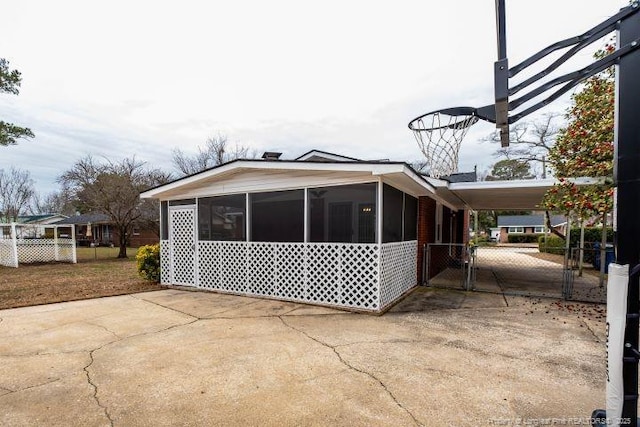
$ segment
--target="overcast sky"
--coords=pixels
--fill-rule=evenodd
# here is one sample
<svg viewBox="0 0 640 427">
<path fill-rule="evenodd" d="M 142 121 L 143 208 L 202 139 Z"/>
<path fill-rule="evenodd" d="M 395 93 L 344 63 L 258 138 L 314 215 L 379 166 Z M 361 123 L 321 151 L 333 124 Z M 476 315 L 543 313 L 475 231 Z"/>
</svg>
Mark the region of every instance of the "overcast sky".
<svg viewBox="0 0 640 427">
<path fill-rule="evenodd" d="M 3 3 L 0 30 L 0 55 L 23 74 L 20 96 L 0 94 L 0 119 L 32 128 L 37 138 L 9 147 L 0 147 L 0 169 L 14 165 L 30 171 L 39 192 L 45 194 L 58 188 L 55 179 L 78 159 L 88 154 L 115 159 L 133 156 L 161 168 L 172 171 L 171 152 L 176 147 L 192 153 L 212 135 L 226 134 L 231 141 L 251 147 L 261 154 L 264 150 L 284 152 L 283 158 L 294 158 L 313 148 L 365 159 L 417 160 L 423 157 L 406 124 L 416 116 L 437 109 L 464 105 L 479 107 L 493 102 L 493 63 L 496 59 L 494 0 L 433 1 L 417 0 L 372 1 L 324 0 L 320 2 L 272 0 L 198 1 L 74 1 L 26 0 Z M 507 0 L 508 54 L 511 66 L 553 42 L 579 34 L 615 13 L 628 2 L 609 0 Z M 460 153 L 460 171 L 484 170 L 496 161 L 491 155 L 496 147 L 479 141 L 495 128 L 481 121 L 467 134 Z M 542 112 L 564 111 L 569 103 L 565 99 Z M 589 62 L 593 49 L 580 55 L 575 64 Z"/>
</svg>

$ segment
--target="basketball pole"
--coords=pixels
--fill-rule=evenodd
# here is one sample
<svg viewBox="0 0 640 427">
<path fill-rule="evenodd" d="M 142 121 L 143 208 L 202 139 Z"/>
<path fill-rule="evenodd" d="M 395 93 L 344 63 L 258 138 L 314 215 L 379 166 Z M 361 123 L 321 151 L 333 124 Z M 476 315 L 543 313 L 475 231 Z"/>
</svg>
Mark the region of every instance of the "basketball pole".
<svg viewBox="0 0 640 427">
<path fill-rule="evenodd" d="M 616 74 L 616 111 L 614 177 L 617 187 L 616 228 L 615 232 L 616 246 L 616 263 L 622 265 L 628 264 L 630 273 L 628 285 L 627 306 L 627 315 L 625 331 L 625 350 L 623 362 L 623 379 L 625 400 L 623 404 L 622 417 L 631 420 L 632 425 L 636 425 L 638 410 L 638 358 L 640 303 L 639 274 L 633 270 L 640 264 L 640 169 L 640 121 L 637 116 L 640 109 L 640 56 L 638 52 L 620 58 Z M 637 42 L 640 37 L 640 14 L 636 13 L 626 19 L 621 20 L 617 39 L 618 47 Z"/>
</svg>

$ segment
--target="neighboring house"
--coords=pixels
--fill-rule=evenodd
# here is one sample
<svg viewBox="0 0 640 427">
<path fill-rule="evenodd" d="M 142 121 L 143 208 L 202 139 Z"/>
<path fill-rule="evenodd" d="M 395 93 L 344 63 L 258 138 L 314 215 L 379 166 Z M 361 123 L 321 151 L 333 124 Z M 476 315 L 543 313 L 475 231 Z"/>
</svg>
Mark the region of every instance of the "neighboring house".
<svg viewBox="0 0 640 427">
<path fill-rule="evenodd" d="M 45 225 L 50 225 L 68 217 L 64 215 L 55 213 L 49 213 L 51 214 L 28 215 L 18 216 L 16 224 L 22 224 L 29 227 L 19 227 L 16 233 L 19 238 L 35 238 L 40 237 L 46 234 Z M 6 236 L 10 236 L 11 232 L 8 226 L 12 221 L 7 221 L 0 217 L 0 222 L 7 225 L 0 227 L 0 238 Z"/>
<path fill-rule="evenodd" d="M 79 246 L 117 246 L 119 241 L 119 235 L 117 230 L 111 223 L 109 216 L 102 214 L 79 214 L 64 219 L 56 223 L 58 225 L 71 225 L 75 226 L 76 239 Z M 144 245 L 158 243 L 159 239 L 157 230 L 143 230 L 134 227 L 132 235 L 128 238 L 130 247 L 138 247 Z"/>
<path fill-rule="evenodd" d="M 507 244 L 509 235 L 536 234 L 543 234 L 547 231 L 545 215 L 541 214 L 539 215 L 518 215 L 498 216 L 497 225 L 499 230 L 498 241 Z M 552 227 L 564 235 L 567 223 L 566 217 L 557 215 L 552 215 L 550 219 Z M 494 229 L 492 229 L 492 237 L 494 234 Z"/>
</svg>

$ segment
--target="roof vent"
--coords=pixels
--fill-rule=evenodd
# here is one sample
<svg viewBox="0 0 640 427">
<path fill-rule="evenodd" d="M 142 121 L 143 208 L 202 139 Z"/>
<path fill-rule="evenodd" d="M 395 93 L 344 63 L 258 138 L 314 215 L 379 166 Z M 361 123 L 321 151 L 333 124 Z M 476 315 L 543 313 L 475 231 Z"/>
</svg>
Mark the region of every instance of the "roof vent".
<svg viewBox="0 0 640 427">
<path fill-rule="evenodd" d="M 263 153 L 262 158 L 269 161 L 279 160 L 279 159 L 282 154 L 283 153 L 277 152 L 269 152 L 267 151 Z"/>
</svg>

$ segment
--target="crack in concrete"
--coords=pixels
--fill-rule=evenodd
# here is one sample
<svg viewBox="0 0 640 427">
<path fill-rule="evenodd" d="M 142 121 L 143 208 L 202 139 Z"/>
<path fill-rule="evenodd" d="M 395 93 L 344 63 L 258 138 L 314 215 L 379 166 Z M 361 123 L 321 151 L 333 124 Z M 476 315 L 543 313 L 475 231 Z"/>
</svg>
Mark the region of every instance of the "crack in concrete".
<svg viewBox="0 0 640 427">
<path fill-rule="evenodd" d="M 0 389 L 8 391 L 7 392 L 1 395 L 5 396 L 10 394 L 24 391 L 44 386 L 55 382 L 60 381 L 61 378 L 54 378 L 50 380 L 42 383 L 41 383 L 26 387 L 13 390 L 5 387 L 0 387 Z"/>
<path fill-rule="evenodd" d="M 86 353 L 86 350 L 76 350 L 72 351 L 68 351 L 48 352 L 34 352 L 15 354 L 1 354 L 0 359 L 5 358 L 10 358 L 33 357 L 41 356 L 56 355 L 60 355 L 80 353 Z"/>
<path fill-rule="evenodd" d="M 188 313 L 182 311 L 172 307 L 166 306 L 162 304 L 152 301 L 147 300 L 142 298 L 134 297 L 136 296 L 131 295 L 132 298 L 136 299 L 145 303 L 146 303 L 158 306 L 166 309 L 188 316 L 197 320 L 203 320 L 207 318 L 201 318 Z"/>
<path fill-rule="evenodd" d="M 352 370 L 367 376 L 378 383 L 385 391 L 399 408 L 401 409 L 409 415 L 417 426 L 423 426 L 424 424 L 420 423 L 414 415 L 405 407 L 401 404 L 395 396 L 379 378 L 369 372 L 359 369 L 347 362 L 337 350 L 336 346 L 332 346 L 308 334 L 304 331 L 296 328 L 288 323 L 280 316 L 278 316 L 281 322 L 287 327 L 303 335 L 319 344 L 332 350 L 342 364 Z"/>
<path fill-rule="evenodd" d="M 230 308 L 211 315 L 207 317 L 199 317 L 189 313 L 184 312 L 175 308 L 171 307 L 152 301 L 130 295 L 131 297 L 141 301 L 183 314 L 198 320 L 213 320 L 220 319 L 224 320 L 270 318 L 284 316 L 288 315 L 293 312 L 304 307 L 295 307 L 288 311 L 278 314 L 272 314 L 248 316 L 234 316 L 232 317 L 219 315 L 232 311 L 244 308 L 251 305 L 257 304 L 264 300 L 259 300 L 236 306 Z M 342 313 L 333 313 L 311 314 L 307 314 L 299 315 L 300 317 L 313 316 L 340 315 L 348 315 L 353 313 L 347 312 Z"/>
<path fill-rule="evenodd" d="M 581 319 L 580 318 L 580 322 L 585 325 L 585 326 L 587 329 L 592 335 L 598 343 L 602 343 L 601 339 L 597 336 L 595 332 L 591 327 L 585 320 Z"/>
<path fill-rule="evenodd" d="M 176 324 L 170 326 L 156 331 L 150 331 L 125 337 L 121 337 L 104 327 L 107 330 L 119 339 L 108 342 L 96 348 L 89 351 L 89 355 L 90 361 L 87 365 L 83 367 L 88 383 L 93 389 L 93 398 L 98 406 L 103 410 L 112 427 L 114 426 L 114 421 L 109 412 L 108 407 L 102 404 L 98 396 L 98 387 L 91 377 L 89 369 L 93 364 L 95 360 L 94 353 L 114 343 L 123 341 L 129 339 L 158 333 L 170 330 L 179 327 L 192 324 L 200 320 L 195 317 L 192 321 L 184 323 Z M 100 326 L 99 324 L 94 326 Z"/>
<path fill-rule="evenodd" d="M 99 350 L 105 346 L 112 343 L 110 342 L 89 352 L 90 361 L 83 369 L 85 373 L 87 380 L 88 384 L 93 388 L 93 396 L 92 396 L 96 403 L 103 411 L 111 426 L 114 427 L 114 421 L 111 416 L 107 407 L 101 403 L 98 394 L 98 386 L 94 383 L 92 379 L 89 371 L 89 367 L 94 363 L 94 358 L 93 353 Z"/>
<path fill-rule="evenodd" d="M 86 322 L 86 324 L 87 324 L 98 327 L 113 335 L 115 338 L 119 340 L 123 338 L 118 335 L 118 334 L 112 331 L 103 325 L 98 324 L 90 322 Z"/>
</svg>

